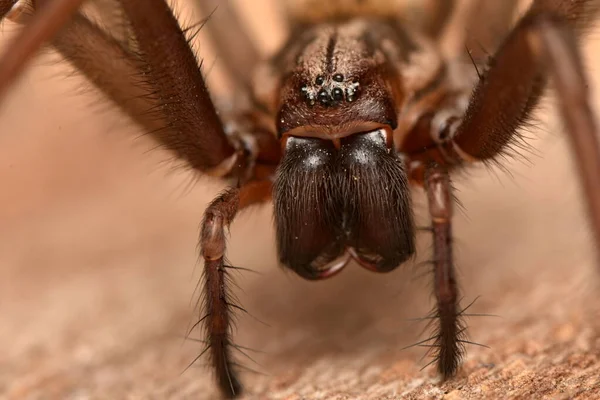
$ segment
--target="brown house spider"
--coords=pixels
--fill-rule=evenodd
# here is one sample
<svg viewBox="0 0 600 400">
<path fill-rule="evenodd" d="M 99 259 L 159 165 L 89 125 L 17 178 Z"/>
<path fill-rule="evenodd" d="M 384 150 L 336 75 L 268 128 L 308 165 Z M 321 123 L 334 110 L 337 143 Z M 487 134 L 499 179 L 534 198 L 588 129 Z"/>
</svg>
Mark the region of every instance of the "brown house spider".
<svg viewBox="0 0 600 400">
<path fill-rule="evenodd" d="M 291 2 L 292 35 L 280 51 L 263 63 L 256 63 L 257 53 L 237 26 L 213 26 L 216 43 L 242 43 L 244 51 L 222 53 L 241 93 L 238 108 L 218 116 L 209 96 L 195 58 L 175 18 L 164 0 L 115 0 L 130 38 L 116 38 L 77 12 L 82 0 L 34 0 L 37 9 L 28 9 L 30 1 L 0 0 L 0 15 L 27 26 L 0 62 L 0 89 L 2 95 L 33 51 L 47 40 L 131 118 L 196 171 L 232 181 L 232 187 L 217 197 L 205 211 L 200 240 L 203 258 L 205 299 L 199 321 L 206 329 L 206 347 L 223 394 L 232 397 L 242 392 L 231 357 L 231 314 L 237 306 L 230 301 L 224 232 L 238 212 L 253 204 L 274 200 L 279 261 L 307 280 L 319 280 L 338 274 L 351 260 L 375 272 L 390 272 L 415 254 L 414 228 L 408 184 L 422 186 L 427 193 L 434 246 L 433 264 L 437 330 L 428 342 L 436 352 L 437 371 L 446 379 L 457 371 L 463 352 L 461 309 L 453 265 L 451 224 L 453 197 L 449 174 L 473 162 L 490 162 L 506 152 L 520 138 L 518 132 L 533 111 L 549 78 L 557 88 L 566 129 L 573 143 L 597 238 L 600 234 L 600 186 L 597 182 L 600 159 L 594 116 L 587 99 L 586 83 L 576 43 L 597 17 L 598 2 L 586 0 L 537 0 L 499 44 L 481 33 L 481 45 L 498 48 L 483 66 L 475 56 L 477 75 L 456 58 L 465 41 L 441 48 L 453 1 L 423 3 L 426 15 L 413 24 L 393 2 L 356 3 L 340 0 L 319 8 L 310 0 Z M 477 6 L 498 17 L 498 26 L 505 31 L 510 22 L 516 1 L 491 4 L 483 0 Z M 105 22 L 115 18 L 99 1 L 97 10 Z"/>
</svg>

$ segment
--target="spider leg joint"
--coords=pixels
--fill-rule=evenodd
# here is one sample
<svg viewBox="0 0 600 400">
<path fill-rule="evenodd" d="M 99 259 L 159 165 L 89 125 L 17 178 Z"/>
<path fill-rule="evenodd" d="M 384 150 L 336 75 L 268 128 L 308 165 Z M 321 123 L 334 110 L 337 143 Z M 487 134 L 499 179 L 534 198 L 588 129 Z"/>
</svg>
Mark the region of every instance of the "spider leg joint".
<svg viewBox="0 0 600 400">
<path fill-rule="evenodd" d="M 31 0 L 17 0 L 9 11 L 6 16 L 7 19 L 13 22 L 21 24 L 26 23 L 31 16 L 34 10 L 34 7 Z"/>
</svg>

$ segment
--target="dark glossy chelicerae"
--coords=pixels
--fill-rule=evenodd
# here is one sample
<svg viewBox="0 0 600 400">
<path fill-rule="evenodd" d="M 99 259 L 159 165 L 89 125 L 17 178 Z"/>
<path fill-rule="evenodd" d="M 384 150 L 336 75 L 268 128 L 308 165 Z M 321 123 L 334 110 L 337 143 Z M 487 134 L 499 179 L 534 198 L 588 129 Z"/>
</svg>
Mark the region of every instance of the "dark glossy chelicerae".
<svg viewBox="0 0 600 400">
<path fill-rule="evenodd" d="M 433 240 L 432 271 L 436 303 L 434 308 L 435 334 L 422 342 L 432 350 L 439 374 L 451 378 L 458 369 L 466 341 L 452 254 L 453 195 L 450 174 L 473 163 L 494 161 L 520 140 L 519 129 L 528 121 L 548 81 L 553 81 L 566 130 L 572 141 L 597 241 L 600 236 L 600 155 L 595 118 L 588 99 L 587 86 L 578 46 L 582 36 L 596 19 L 600 2 L 591 0 L 534 0 L 523 16 L 515 17 L 518 0 L 474 0 L 463 11 L 455 0 L 424 0 L 420 2 L 396 0 L 287 0 L 290 29 L 287 40 L 273 56 L 261 57 L 232 12 L 225 24 L 217 14 L 207 25 L 236 89 L 236 108 L 218 113 L 210 97 L 198 61 L 166 0 L 90 0 L 87 15 L 79 11 L 83 0 L 0 0 L 0 16 L 25 27 L 0 59 L 0 96 L 38 48 L 47 42 L 145 131 L 194 170 L 230 181 L 233 185 L 211 203 L 205 212 L 200 235 L 201 253 L 204 263 L 204 298 L 198 323 L 204 327 L 207 353 L 223 396 L 232 397 L 242 393 L 237 364 L 233 361 L 232 314 L 238 306 L 232 302 L 226 253 L 226 231 L 238 212 L 251 205 L 273 200 L 279 261 L 305 279 L 316 280 L 333 276 L 352 261 L 374 272 L 389 272 L 406 262 L 415 252 L 415 232 L 409 185 L 423 188 L 427 195 Z M 217 0 L 191 0 L 209 13 L 218 3 L 225 14 L 231 11 Z"/>
</svg>

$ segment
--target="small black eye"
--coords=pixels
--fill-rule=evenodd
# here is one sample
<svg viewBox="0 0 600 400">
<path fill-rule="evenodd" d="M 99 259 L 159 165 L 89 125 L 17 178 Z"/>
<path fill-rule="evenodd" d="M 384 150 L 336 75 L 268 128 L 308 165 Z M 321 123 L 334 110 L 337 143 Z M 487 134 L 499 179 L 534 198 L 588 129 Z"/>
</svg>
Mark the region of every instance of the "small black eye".
<svg viewBox="0 0 600 400">
<path fill-rule="evenodd" d="M 342 89 L 338 88 L 334 88 L 332 92 L 332 96 L 335 101 L 342 101 L 344 97 L 344 93 Z"/>
<path fill-rule="evenodd" d="M 343 75 L 338 73 L 333 76 L 333 80 L 337 82 L 342 82 L 344 81 L 344 77 Z"/>
<path fill-rule="evenodd" d="M 330 101 L 330 98 L 328 92 L 324 89 L 323 89 L 318 92 L 318 100 L 324 105 L 328 105 Z"/>
<path fill-rule="evenodd" d="M 325 80 L 323 76 L 321 75 L 320 75 L 316 77 L 315 83 L 318 85 L 323 85 L 323 84 Z"/>
</svg>

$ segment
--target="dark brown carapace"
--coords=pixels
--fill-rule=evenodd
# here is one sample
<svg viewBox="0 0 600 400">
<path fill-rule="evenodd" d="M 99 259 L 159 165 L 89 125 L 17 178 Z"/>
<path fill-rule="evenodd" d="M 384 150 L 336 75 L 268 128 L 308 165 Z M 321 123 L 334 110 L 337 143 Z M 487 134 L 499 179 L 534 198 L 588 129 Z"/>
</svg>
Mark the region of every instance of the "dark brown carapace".
<svg viewBox="0 0 600 400">
<path fill-rule="evenodd" d="M 446 379 L 456 374 L 466 342 L 453 263 L 451 222 L 454 198 L 449 174 L 472 163 L 493 161 L 519 139 L 518 130 L 528 119 L 549 80 L 556 86 L 566 130 L 571 136 L 598 241 L 600 237 L 600 152 L 577 43 L 597 17 L 598 0 L 535 0 L 513 26 L 518 0 L 474 0 L 463 10 L 452 0 L 425 0 L 421 2 L 330 0 L 290 0 L 287 10 L 291 33 L 281 49 L 263 62 L 233 13 L 226 24 L 217 15 L 207 24 L 237 89 L 240 106 L 218 116 L 187 38 L 164 0 L 103 0 L 89 3 L 94 12 L 86 16 L 78 10 L 83 0 L 0 0 L 0 15 L 26 26 L 0 61 L 0 91 L 4 90 L 37 47 L 47 41 L 141 127 L 195 170 L 233 182 L 232 187 L 217 197 L 206 210 L 200 235 L 201 253 L 204 263 L 204 299 L 199 322 L 205 327 L 206 349 L 223 396 L 237 396 L 243 391 L 232 356 L 231 314 L 238 306 L 231 301 L 226 253 L 225 232 L 239 210 L 273 199 L 279 261 L 305 279 L 315 280 L 331 277 L 352 261 L 374 272 L 388 272 L 403 264 L 415 253 L 415 232 L 409 185 L 424 188 L 428 199 L 434 252 L 432 260 L 437 328 L 433 336 L 423 341 L 434 353 L 439 373 Z M 201 8 L 209 12 L 217 1 L 197 0 Z"/>
</svg>

